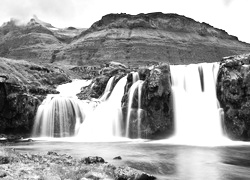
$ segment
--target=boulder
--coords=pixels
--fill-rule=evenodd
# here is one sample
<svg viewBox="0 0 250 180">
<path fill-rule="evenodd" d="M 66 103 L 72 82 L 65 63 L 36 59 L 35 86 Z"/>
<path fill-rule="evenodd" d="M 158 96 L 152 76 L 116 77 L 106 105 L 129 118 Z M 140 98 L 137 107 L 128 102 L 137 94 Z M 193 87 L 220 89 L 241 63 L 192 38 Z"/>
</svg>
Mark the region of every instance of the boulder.
<svg viewBox="0 0 250 180">
<path fill-rule="evenodd" d="M 220 68 L 218 73 L 217 82 L 217 97 L 220 103 L 220 104 L 224 111 L 224 118 L 225 132 L 231 139 L 238 140 L 250 140 L 250 64 L 250 54 L 243 54 L 245 55 L 232 56 L 223 58 L 220 64 Z"/>
</svg>

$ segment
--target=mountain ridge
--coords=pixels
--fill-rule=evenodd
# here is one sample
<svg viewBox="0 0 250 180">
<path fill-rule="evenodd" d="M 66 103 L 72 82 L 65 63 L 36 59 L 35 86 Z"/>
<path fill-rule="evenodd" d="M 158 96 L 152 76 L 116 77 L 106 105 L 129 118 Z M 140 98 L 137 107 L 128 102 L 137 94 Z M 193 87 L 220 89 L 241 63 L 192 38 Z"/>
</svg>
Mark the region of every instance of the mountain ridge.
<svg viewBox="0 0 250 180">
<path fill-rule="evenodd" d="M 183 64 L 220 61 L 222 57 L 227 56 L 247 53 L 250 52 L 250 44 L 238 40 L 236 36 L 230 35 L 224 30 L 216 28 L 206 23 L 201 23 L 191 18 L 176 14 L 166 14 L 159 12 L 133 15 L 123 13 L 119 14 L 108 14 L 103 16 L 100 20 L 93 23 L 91 27 L 87 29 L 79 29 L 72 27 L 62 29 L 56 28 L 51 24 L 41 21 L 37 17 L 33 17 L 26 25 L 18 26 L 10 22 L 0 27 L 0 56 L 15 59 L 24 59 L 37 62 L 53 63 L 67 65 L 98 65 L 106 63 L 110 61 L 116 61 L 131 65 L 149 64 L 159 62 L 168 62 L 171 64 Z"/>
<path fill-rule="evenodd" d="M 199 34 L 204 35 L 209 34 L 209 32 L 205 32 L 206 29 L 211 28 L 215 29 L 218 35 L 220 33 L 229 38 L 229 39 L 238 40 L 237 36 L 230 35 L 224 30 L 217 28 L 214 27 L 204 22 L 201 23 L 191 18 L 187 17 L 186 16 L 173 13 L 165 14 L 161 12 L 153 12 L 155 13 L 150 13 L 146 14 L 142 13 L 135 15 L 125 14 L 127 13 L 115 14 L 111 13 L 106 15 L 102 17 L 102 19 L 94 23 L 89 29 L 99 30 L 98 27 L 102 27 L 104 25 L 112 25 L 116 28 L 130 28 L 143 27 L 148 24 L 147 28 L 158 29 L 156 28 L 167 30 L 171 30 L 172 27 L 173 29 L 172 30 L 185 30 L 188 32 L 192 32 L 187 29 L 177 29 L 177 24 L 173 24 L 169 23 L 169 28 L 167 29 L 163 29 L 167 27 L 162 26 L 158 26 L 153 22 L 152 21 L 158 19 L 156 18 L 167 19 L 177 19 L 181 20 L 178 22 L 188 25 L 190 29 L 190 24 L 193 25 L 200 25 Z M 122 21 L 122 23 L 118 24 L 119 25 L 111 24 L 120 19 L 126 19 L 130 20 L 141 19 L 145 20 L 137 23 L 139 24 L 130 24 L 127 22 Z M 107 27 L 105 28 L 111 28 L 109 27 L 111 26 Z"/>
</svg>

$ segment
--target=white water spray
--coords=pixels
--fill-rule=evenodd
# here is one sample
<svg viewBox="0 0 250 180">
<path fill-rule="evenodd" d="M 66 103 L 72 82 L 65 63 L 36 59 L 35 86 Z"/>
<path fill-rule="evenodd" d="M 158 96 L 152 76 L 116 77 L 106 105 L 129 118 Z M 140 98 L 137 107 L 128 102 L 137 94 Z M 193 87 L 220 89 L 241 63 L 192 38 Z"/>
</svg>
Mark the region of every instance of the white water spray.
<svg viewBox="0 0 250 180">
<path fill-rule="evenodd" d="M 141 102 L 141 98 L 142 88 L 144 81 L 141 81 L 138 86 L 138 108 L 137 113 L 138 123 L 137 127 L 138 125 L 138 138 L 141 138 L 141 115 L 142 111 L 141 104 L 142 106 Z"/>
<path fill-rule="evenodd" d="M 145 81 L 137 80 L 130 88 L 128 94 L 128 101 L 127 110 L 126 127 L 126 132 L 125 136 L 128 137 L 129 137 L 130 122 L 131 118 L 132 105 L 136 90 L 138 91 L 138 108 L 137 115 L 139 115 L 138 118 L 138 129 L 140 125 L 140 119 L 139 121 L 140 115 L 141 99 L 140 94 L 141 96 L 141 91 L 142 83 Z M 138 134 L 140 133 L 138 130 Z"/>
<path fill-rule="evenodd" d="M 49 94 L 39 107 L 36 116 L 35 122 L 33 128 L 33 136 L 48 137 L 62 137 L 73 136 L 78 133 L 80 124 L 84 120 L 85 116 L 84 110 L 84 106 L 82 102 L 76 98 L 76 93 L 80 92 L 80 88 L 89 84 L 89 81 L 77 80 L 69 84 L 65 84 L 58 86 L 57 90 L 61 93 L 59 94 Z"/>
<path fill-rule="evenodd" d="M 121 135 L 121 123 L 122 121 L 121 102 L 124 92 L 124 88 L 127 80 L 126 76 L 121 79 L 120 79 L 116 85 L 107 101 L 102 102 L 95 108 L 91 110 L 89 110 L 89 112 L 86 117 L 84 122 L 81 125 L 77 138 L 83 141 L 108 141 L 115 137 L 120 137 Z"/>
<path fill-rule="evenodd" d="M 133 72 L 132 74 L 133 80 L 133 84 L 137 81 L 139 80 L 139 73 L 137 72 Z"/>
<path fill-rule="evenodd" d="M 170 66 L 171 70 L 172 84 L 172 90 L 174 98 L 174 111 L 175 123 L 176 131 L 174 136 L 171 140 L 171 142 L 183 144 L 199 145 L 206 144 L 206 145 L 220 143 L 225 140 L 222 132 L 221 121 L 221 111 L 218 106 L 216 95 L 216 79 L 219 65 L 215 63 L 204 63 L 200 64 L 180 65 L 174 66 Z M 198 71 L 200 66 L 200 72 Z"/>
<path fill-rule="evenodd" d="M 103 94 L 100 98 L 100 99 L 98 100 L 103 101 L 107 100 L 107 98 L 111 91 L 112 85 L 114 81 L 115 76 L 112 76 L 109 80 L 106 86 Z"/>
</svg>

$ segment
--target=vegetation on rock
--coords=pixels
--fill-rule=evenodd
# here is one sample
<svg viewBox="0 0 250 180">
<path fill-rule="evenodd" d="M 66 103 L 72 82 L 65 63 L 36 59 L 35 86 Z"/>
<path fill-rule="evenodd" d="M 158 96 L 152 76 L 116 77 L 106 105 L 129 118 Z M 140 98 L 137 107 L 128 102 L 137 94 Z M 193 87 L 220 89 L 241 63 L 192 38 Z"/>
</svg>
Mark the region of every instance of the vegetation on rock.
<svg viewBox="0 0 250 180">
<path fill-rule="evenodd" d="M 232 56 L 223 58 L 221 62 L 217 80 L 217 96 L 222 108 L 224 109 L 224 119 L 225 131 L 230 138 L 237 140 L 250 140 L 250 110 L 249 112 L 250 106 L 250 83 L 249 85 L 250 79 L 250 54 L 243 54 L 245 55 Z"/>
</svg>

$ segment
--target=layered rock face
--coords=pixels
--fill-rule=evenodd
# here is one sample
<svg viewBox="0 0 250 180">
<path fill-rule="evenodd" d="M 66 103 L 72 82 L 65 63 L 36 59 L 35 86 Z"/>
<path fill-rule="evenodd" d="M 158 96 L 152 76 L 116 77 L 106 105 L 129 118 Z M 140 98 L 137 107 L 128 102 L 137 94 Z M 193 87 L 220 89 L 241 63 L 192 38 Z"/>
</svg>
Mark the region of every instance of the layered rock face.
<svg viewBox="0 0 250 180">
<path fill-rule="evenodd" d="M 168 64 L 162 64 L 160 65 L 152 66 L 150 69 L 144 68 L 138 70 L 139 74 L 139 79 L 145 82 L 142 84 L 141 93 L 139 91 L 135 91 L 134 97 L 132 101 L 131 112 L 129 112 L 128 112 L 129 90 L 131 88 L 132 82 L 131 74 L 129 74 L 127 80 L 127 84 L 125 94 L 123 98 L 122 102 L 123 118 L 126 125 L 128 120 L 127 115 L 130 114 L 130 119 L 128 136 L 132 138 L 138 138 L 138 136 L 142 138 L 157 139 L 161 138 L 165 138 L 173 133 L 174 128 L 173 117 L 173 111 L 172 98 L 170 78 L 170 69 Z M 138 103 L 139 99 L 139 94 L 141 97 L 141 104 Z M 138 116 L 138 111 L 140 111 L 140 116 Z"/>
<path fill-rule="evenodd" d="M 71 27 L 64 29 L 58 29 L 47 23 L 45 23 L 36 18 L 32 18 L 27 24 L 19 25 L 13 20 L 0 27 L 0 56 L 10 58 L 31 60 L 34 62 L 45 62 L 69 65 L 87 66 L 92 65 L 99 65 L 111 61 L 116 61 L 121 62 L 127 65 L 142 65 L 158 62 L 169 62 L 172 64 L 186 64 L 204 62 L 211 62 L 220 61 L 221 57 L 232 55 L 246 53 L 250 51 L 250 46 L 249 44 L 238 41 L 237 37 L 230 35 L 223 30 L 215 28 L 205 23 L 200 23 L 190 18 L 175 14 L 151 13 L 147 14 L 130 15 L 128 14 L 109 14 L 102 17 L 102 19 L 96 22 L 88 29 L 78 29 Z"/>
<path fill-rule="evenodd" d="M 175 14 L 151 13 L 147 14 L 130 15 L 128 14 L 109 14 L 102 17 L 102 19 L 93 24 L 90 28 L 83 32 L 73 41 L 69 45 L 64 47 L 64 58 L 70 59 L 71 63 L 76 62 L 80 65 L 89 64 L 97 64 L 112 60 L 121 62 L 129 65 L 144 64 L 148 64 L 156 62 L 169 62 L 172 64 L 186 64 L 204 62 L 213 62 L 220 61 L 221 57 L 249 52 L 250 48 L 249 44 L 238 41 L 237 37 L 229 35 L 223 30 L 215 28 L 205 23 L 200 23 L 190 18 Z M 58 52 L 58 57 L 61 55 Z"/>
<path fill-rule="evenodd" d="M 18 61 L 7 59 L 1 58 L 0 69 L 0 133 L 14 133 L 29 134 L 31 130 L 37 109 L 38 107 L 47 94 L 59 93 L 54 89 L 58 84 L 65 83 L 70 81 L 69 77 L 65 74 L 62 70 L 51 67 L 47 67 L 26 62 L 27 61 Z"/>
<path fill-rule="evenodd" d="M 240 140 L 250 140 L 250 54 L 244 54 L 246 55 L 232 56 L 223 58 L 220 67 L 217 80 L 217 96 L 222 108 L 224 109 L 224 120 L 225 132 L 231 139 Z"/>
</svg>

